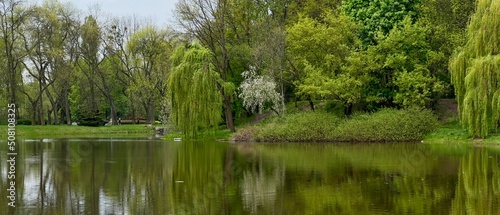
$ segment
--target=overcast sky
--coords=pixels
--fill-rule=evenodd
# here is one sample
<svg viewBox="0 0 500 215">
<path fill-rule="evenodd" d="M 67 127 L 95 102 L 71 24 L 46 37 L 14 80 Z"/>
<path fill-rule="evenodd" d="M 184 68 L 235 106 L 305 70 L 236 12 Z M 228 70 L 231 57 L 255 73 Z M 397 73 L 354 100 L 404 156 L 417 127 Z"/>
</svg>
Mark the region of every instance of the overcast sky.
<svg viewBox="0 0 500 215">
<path fill-rule="evenodd" d="M 140 17 L 145 18 L 151 19 L 153 23 L 161 27 L 166 25 L 170 25 L 174 22 L 173 11 L 175 7 L 177 0 L 60 0 L 60 2 L 71 2 L 75 7 L 79 9 L 85 14 L 89 11 L 89 6 L 96 4 L 100 5 L 102 12 L 111 14 L 119 17 L 132 15 L 136 15 Z"/>
</svg>

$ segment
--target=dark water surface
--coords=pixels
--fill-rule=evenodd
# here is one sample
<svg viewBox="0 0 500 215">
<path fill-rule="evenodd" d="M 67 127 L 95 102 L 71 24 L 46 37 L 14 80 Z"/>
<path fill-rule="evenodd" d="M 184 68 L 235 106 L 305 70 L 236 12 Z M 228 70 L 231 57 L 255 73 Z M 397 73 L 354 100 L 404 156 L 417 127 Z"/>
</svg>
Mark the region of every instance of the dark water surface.
<svg viewBox="0 0 500 215">
<path fill-rule="evenodd" d="M 176 142 L 142 139 L 45 139 L 19 141 L 16 168 L 17 198 L 15 210 L 8 206 L 7 151 L 6 142 L 0 142 L 0 181 L 1 187 L 0 214 L 28 215 L 111 214 L 281 214 L 451 214 L 468 214 L 481 215 L 500 214 L 500 149 L 493 147 L 476 147 L 459 145 L 391 144 L 239 144 L 208 142 Z"/>
</svg>

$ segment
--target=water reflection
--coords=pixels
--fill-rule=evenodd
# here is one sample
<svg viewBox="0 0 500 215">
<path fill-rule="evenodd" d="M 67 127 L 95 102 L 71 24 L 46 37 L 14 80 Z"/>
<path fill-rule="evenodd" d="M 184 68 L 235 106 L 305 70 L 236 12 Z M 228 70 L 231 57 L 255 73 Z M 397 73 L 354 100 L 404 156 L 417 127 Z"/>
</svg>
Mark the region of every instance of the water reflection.
<svg viewBox="0 0 500 215">
<path fill-rule="evenodd" d="M 497 214 L 500 210 L 500 179 L 499 154 L 492 153 L 485 149 L 479 149 L 461 158 L 460 163 L 460 168 L 458 174 L 458 183 L 456 187 L 456 196 L 452 204 L 452 214 L 467 214 L 473 212 L 476 214 Z"/>
<path fill-rule="evenodd" d="M 386 144 L 239 144 L 196 142 L 167 142 L 159 140 L 105 139 L 56 139 L 41 141 L 25 141 L 19 145 L 16 180 L 18 197 L 16 210 L 9 210 L 6 197 L 0 200 L 0 214 L 62 214 L 292 214 L 494 214 L 500 210 L 500 154 L 498 149 L 450 145 Z M 0 195 L 7 197 L 6 144 L 1 144 L 0 177 Z"/>
</svg>

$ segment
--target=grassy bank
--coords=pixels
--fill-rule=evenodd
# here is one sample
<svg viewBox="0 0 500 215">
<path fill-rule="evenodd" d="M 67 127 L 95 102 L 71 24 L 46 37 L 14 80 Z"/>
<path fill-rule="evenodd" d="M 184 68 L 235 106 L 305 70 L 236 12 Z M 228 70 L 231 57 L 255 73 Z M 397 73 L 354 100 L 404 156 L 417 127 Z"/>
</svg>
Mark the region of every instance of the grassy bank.
<svg viewBox="0 0 500 215">
<path fill-rule="evenodd" d="M 17 138 L 40 138 L 63 137 L 73 138 L 74 137 L 121 137 L 125 136 L 130 137 L 134 136 L 139 137 L 154 135 L 154 130 L 143 125 L 124 125 L 108 126 L 94 127 L 78 126 L 56 125 L 49 125 L 45 126 L 35 125 L 17 125 L 15 128 Z M 3 124 L 0 128 L 0 138 L 6 139 L 8 135 L 7 133 L 8 127 Z"/>
<path fill-rule="evenodd" d="M 483 139 L 475 139 L 471 138 L 466 129 L 462 128 L 459 123 L 458 119 L 454 119 L 454 120 L 441 124 L 436 130 L 425 137 L 424 142 L 434 144 L 471 144 L 469 143 L 479 144 L 500 145 L 500 133 L 494 133 Z"/>
<path fill-rule="evenodd" d="M 350 118 L 340 118 L 328 113 L 319 111 L 290 114 L 282 118 L 275 117 L 254 126 L 249 126 L 240 130 L 233 136 L 233 140 L 238 141 L 292 142 L 396 142 L 419 141 L 436 128 L 438 124 L 437 119 L 431 111 L 425 110 L 410 109 L 404 110 L 385 109 L 372 114 L 357 114 Z"/>
</svg>

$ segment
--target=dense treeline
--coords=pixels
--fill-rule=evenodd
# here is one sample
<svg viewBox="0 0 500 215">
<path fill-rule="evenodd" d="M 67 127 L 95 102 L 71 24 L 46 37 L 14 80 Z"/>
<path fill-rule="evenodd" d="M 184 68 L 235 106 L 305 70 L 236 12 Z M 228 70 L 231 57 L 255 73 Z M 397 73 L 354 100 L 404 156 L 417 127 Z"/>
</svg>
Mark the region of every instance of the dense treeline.
<svg viewBox="0 0 500 215">
<path fill-rule="evenodd" d="M 354 111 L 373 111 L 387 107 L 401 108 L 415 106 L 432 108 L 438 98 L 455 96 L 448 69 L 448 62 L 454 50 L 465 43 L 467 23 L 476 6 L 474 0 L 374 0 L 370 1 L 350 0 L 339 1 L 259 0 L 179 0 L 175 11 L 180 31 L 154 26 L 134 18 L 122 18 L 106 17 L 93 12 L 84 15 L 69 4 L 49 0 L 40 5 L 31 5 L 19 0 L 1 1 L 1 86 L 2 108 L 9 102 L 17 103 L 20 120 L 28 120 L 33 124 L 68 124 L 85 119 L 110 119 L 117 124 L 117 119 L 144 117 L 149 124 L 157 120 L 178 124 L 186 133 L 193 134 L 198 130 L 224 122 L 229 129 L 234 131 L 235 122 L 256 112 L 269 109 L 279 114 L 285 113 L 284 102 L 307 101 L 312 111 L 318 101 L 327 101 L 343 111 L 341 115 L 349 115 Z"/>
<path fill-rule="evenodd" d="M 38 124 L 70 124 L 75 121 L 98 122 L 107 118 L 116 124 L 120 118 L 144 119 L 151 124 L 161 115 L 162 105 L 165 101 L 167 76 L 171 68 L 169 59 L 176 40 L 180 39 L 173 30 L 159 28 L 133 17 L 118 18 L 101 15 L 96 9 L 84 15 L 70 4 L 61 3 L 56 0 L 49 0 L 40 5 L 32 5 L 23 1 L 10 0 L 1 2 L 1 19 L 2 35 L 0 60 L 2 64 L 2 73 L 1 92 L 3 107 L 8 102 L 17 104 L 19 123 Z"/>
</svg>

